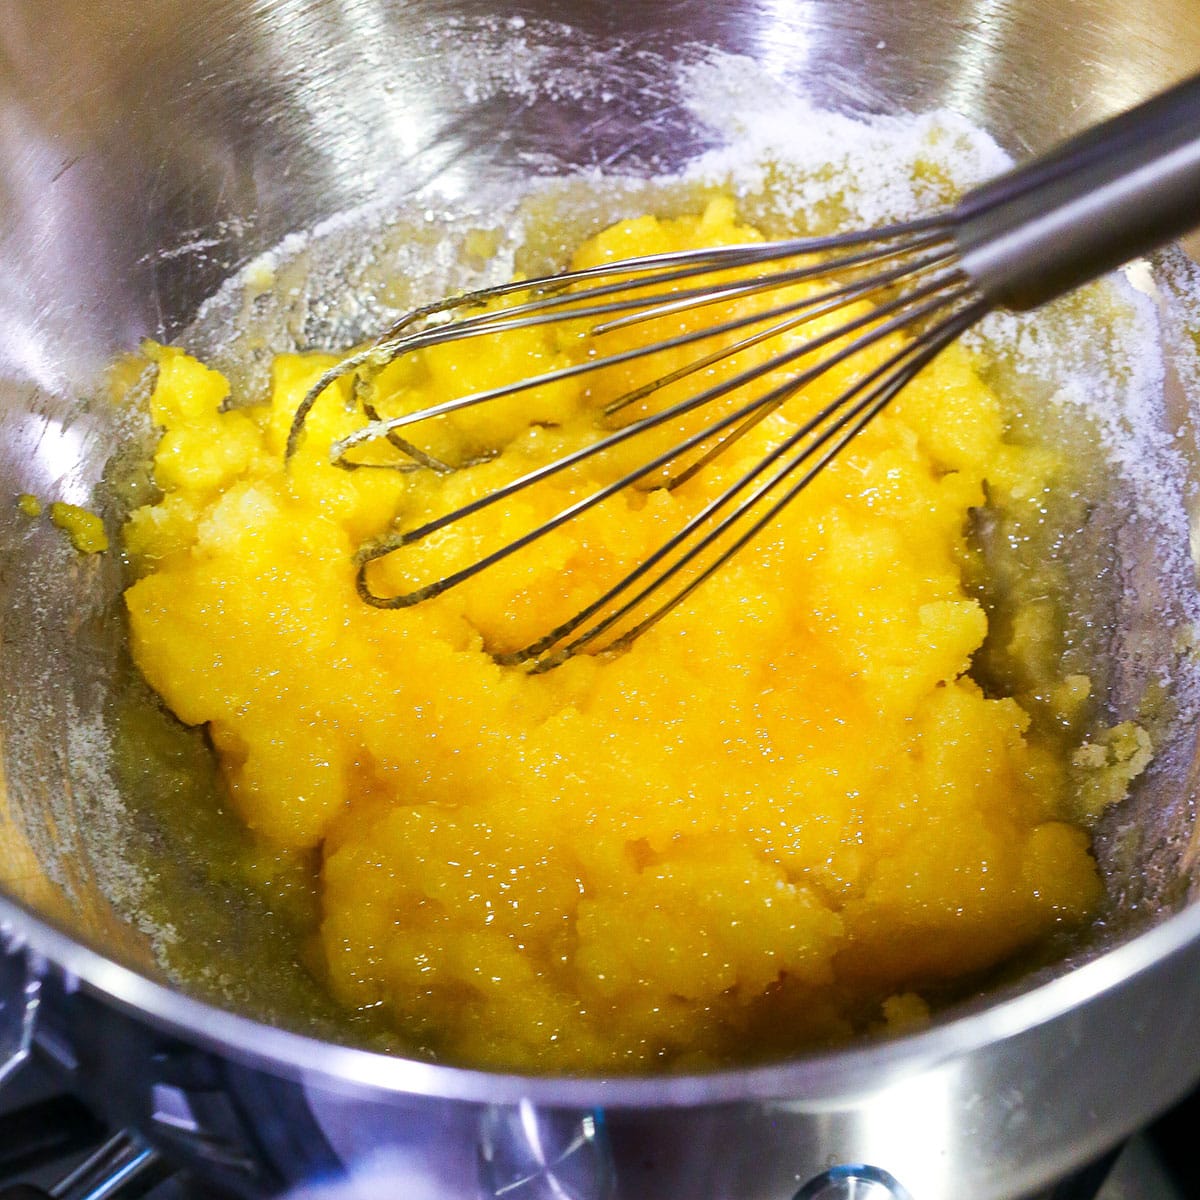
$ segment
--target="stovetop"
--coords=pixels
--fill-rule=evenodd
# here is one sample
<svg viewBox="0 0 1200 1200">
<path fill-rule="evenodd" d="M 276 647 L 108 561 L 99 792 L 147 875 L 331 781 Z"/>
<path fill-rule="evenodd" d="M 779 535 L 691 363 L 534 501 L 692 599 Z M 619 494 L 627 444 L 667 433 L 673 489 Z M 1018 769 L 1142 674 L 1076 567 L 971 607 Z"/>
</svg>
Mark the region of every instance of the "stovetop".
<svg viewBox="0 0 1200 1200">
<path fill-rule="evenodd" d="M 51 1074 L 35 1060 L 26 1064 L 0 1091 L 0 1200 L 180 1200 L 231 1200 L 216 1189 L 150 1154 L 139 1161 L 143 1148 L 108 1129 L 75 1097 L 60 1090 Z M 1200 1163 L 1194 1157 L 1194 1132 L 1200 1119 L 1200 1089 L 1148 1129 L 1129 1140 L 1109 1162 L 1066 1182 L 1036 1200 L 1196 1200 L 1200 1195 Z"/>
<path fill-rule="evenodd" d="M 221 1195 L 165 1163 L 156 1163 L 142 1172 L 127 1169 L 141 1147 L 125 1145 L 118 1132 L 109 1129 L 75 1097 L 61 1090 L 55 1078 L 35 1060 L 24 1065 L 0 1091 L 0 1200 L 38 1200 L 39 1193 L 22 1190 L 29 1187 L 42 1189 L 56 1200 L 212 1200 L 226 1200 Z M 122 1182 L 113 1177 L 126 1164 L 126 1176 Z"/>
</svg>

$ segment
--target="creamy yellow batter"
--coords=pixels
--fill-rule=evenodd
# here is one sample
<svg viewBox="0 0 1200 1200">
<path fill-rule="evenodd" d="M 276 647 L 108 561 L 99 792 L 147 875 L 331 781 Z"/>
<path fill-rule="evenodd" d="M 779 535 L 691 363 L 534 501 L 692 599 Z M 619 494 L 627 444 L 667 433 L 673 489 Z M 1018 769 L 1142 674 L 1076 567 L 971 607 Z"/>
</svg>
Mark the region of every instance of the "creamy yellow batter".
<svg viewBox="0 0 1200 1200">
<path fill-rule="evenodd" d="M 968 512 L 977 505 L 1016 503 L 1053 485 L 1058 464 L 1050 450 L 1006 441 L 1000 404 L 963 348 L 946 351 L 756 543 L 623 654 L 578 657 L 541 676 L 497 665 L 490 653 L 531 641 L 652 549 L 710 494 L 847 380 L 844 370 L 792 401 L 695 479 L 675 491 L 632 491 L 540 542 L 538 550 L 423 605 L 394 613 L 365 606 L 354 590 L 354 550 L 399 519 L 406 527 L 596 434 L 596 410 L 638 377 L 565 382 L 531 404 L 520 399 L 410 435 L 455 462 L 486 448 L 499 456 L 450 475 L 331 467 L 329 444 L 364 423 L 343 382 L 313 409 L 297 456 L 285 467 L 283 449 L 295 407 L 332 358 L 285 355 L 276 360 L 269 406 L 230 407 L 227 381 L 180 351 L 158 348 L 152 415 L 164 431 L 154 459 L 162 499 L 131 514 L 124 541 L 143 574 L 126 595 L 138 666 L 183 722 L 209 726 L 235 808 L 268 845 L 319 854 L 322 910 L 315 959 L 334 994 L 347 1006 L 382 1009 L 415 1052 L 472 1065 L 536 1071 L 638 1071 L 746 1060 L 925 1016 L 921 993 L 991 967 L 1059 927 L 1083 921 L 1102 895 L 1086 832 L 1066 820 L 1074 805 L 1062 745 L 1037 738 L 1016 699 L 987 698 L 966 672 L 988 629 L 984 610 L 963 588 Z M 377 385 L 380 407 L 417 406 L 575 360 L 584 350 L 573 333 L 533 331 L 486 346 L 443 350 L 387 368 Z M 584 244 L 575 263 L 756 238 L 720 199 L 695 218 L 627 220 Z M 371 578 L 381 591 L 401 590 L 475 556 L 490 531 L 482 525 L 382 562 Z M 586 484 L 575 476 L 531 494 L 507 522 L 550 514 Z M 1076 675 L 1060 686 L 1063 725 L 1076 719 L 1089 682 Z M 645 331 L 606 334 L 605 352 Z"/>
</svg>

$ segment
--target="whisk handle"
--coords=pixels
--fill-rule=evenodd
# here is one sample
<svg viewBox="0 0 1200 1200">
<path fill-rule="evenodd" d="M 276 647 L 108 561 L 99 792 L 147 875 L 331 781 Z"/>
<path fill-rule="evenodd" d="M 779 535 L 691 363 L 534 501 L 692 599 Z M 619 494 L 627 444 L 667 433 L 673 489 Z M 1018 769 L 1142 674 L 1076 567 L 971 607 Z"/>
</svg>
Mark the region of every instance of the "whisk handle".
<svg viewBox="0 0 1200 1200">
<path fill-rule="evenodd" d="M 955 235 L 963 268 L 990 301 L 1015 311 L 1034 308 L 1200 225 L 1200 76 L 1196 76 L 1060 145 L 1057 149 L 968 193 L 954 211 Z"/>
</svg>

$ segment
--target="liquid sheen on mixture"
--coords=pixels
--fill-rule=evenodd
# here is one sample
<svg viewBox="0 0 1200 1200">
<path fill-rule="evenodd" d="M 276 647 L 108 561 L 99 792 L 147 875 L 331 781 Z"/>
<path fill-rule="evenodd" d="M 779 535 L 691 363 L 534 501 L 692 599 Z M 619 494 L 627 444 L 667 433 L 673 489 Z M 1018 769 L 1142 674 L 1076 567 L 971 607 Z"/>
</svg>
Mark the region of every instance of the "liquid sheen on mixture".
<svg viewBox="0 0 1200 1200">
<path fill-rule="evenodd" d="M 748 1061 L 925 1019 L 926 999 L 1089 917 L 1102 893 L 1064 746 L 1080 741 L 1088 678 L 1049 679 L 1041 694 L 1057 734 L 1042 733 L 1015 698 L 984 691 L 968 672 L 989 630 L 984 608 L 967 586 L 971 512 L 1041 503 L 1062 465 L 1051 448 L 1009 439 L 1001 406 L 967 349 L 946 350 L 755 543 L 622 654 L 575 657 L 544 675 L 498 666 L 491 654 L 530 642 L 651 551 L 704 501 L 871 362 L 848 364 L 792 400 L 679 489 L 628 489 L 514 559 L 416 608 L 390 612 L 366 606 L 355 592 L 355 549 L 399 523 L 411 527 L 593 437 L 603 405 L 641 382 L 637 363 L 454 418 L 420 434 L 433 453 L 468 466 L 449 474 L 333 467 L 328 448 L 366 420 L 344 380 L 321 396 L 289 464 L 283 450 L 296 406 L 333 359 L 317 354 L 278 357 L 269 405 L 242 406 L 223 377 L 178 350 L 159 347 L 151 414 L 163 431 L 153 462 L 162 498 L 131 513 L 124 543 L 141 576 L 126 592 L 135 661 L 182 722 L 208 727 L 235 810 L 273 851 L 316 856 L 321 883 L 311 965 L 342 1005 L 383 1013 L 410 1052 L 453 1063 L 536 1072 L 634 1072 Z M 567 364 L 589 351 L 571 332 L 531 329 L 486 346 L 440 347 L 382 372 L 372 401 L 385 416 Z M 627 219 L 583 244 L 573 264 L 758 239 L 721 198 L 693 217 Z M 472 560 L 495 531 L 481 521 L 374 567 L 378 591 L 402 591 Z M 625 469 L 641 445 L 557 478 L 501 520 L 528 524 Z M 733 372 L 773 352 L 764 344 L 712 369 Z M 647 334 L 638 329 L 604 333 L 604 354 Z M 723 314 L 706 310 L 682 320 L 718 323 Z"/>
</svg>

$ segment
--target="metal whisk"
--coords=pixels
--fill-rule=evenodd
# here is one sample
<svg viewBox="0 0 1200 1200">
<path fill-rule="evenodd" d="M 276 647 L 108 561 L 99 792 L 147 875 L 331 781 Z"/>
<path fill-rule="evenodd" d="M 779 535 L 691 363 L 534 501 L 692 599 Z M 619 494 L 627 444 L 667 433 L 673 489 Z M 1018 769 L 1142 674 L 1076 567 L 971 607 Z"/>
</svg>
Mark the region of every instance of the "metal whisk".
<svg viewBox="0 0 1200 1200">
<path fill-rule="evenodd" d="M 625 489 L 636 485 L 678 487 L 818 377 L 895 334 L 906 335 L 897 348 L 710 498 L 676 533 L 565 622 L 516 652 L 495 655 L 499 661 L 544 670 L 579 652 L 623 648 L 678 604 L 766 526 L 940 351 L 993 308 L 1031 310 L 1200 224 L 1200 76 L 1063 144 L 1059 149 L 967 194 L 956 207 L 940 215 L 866 232 L 650 256 L 481 290 L 416 309 L 330 370 L 313 386 L 295 414 L 286 453 L 294 454 L 312 405 L 329 386 L 346 375 L 366 383 L 384 366 L 429 347 L 565 321 L 594 335 L 738 298 L 761 295 L 781 302 L 707 326 L 408 413 L 383 418 L 363 386 L 356 389 L 369 423 L 332 446 L 332 461 L 350 470 L 374 464 L 351 458 L 354 448 L 384 439 L 396 449 L 403 469 L 454 470 L 407 439 L 411 428 L 457 412 L 641 358 L 693 348 L 696 355 L 609 404 L 595 440 L 435 519 L 366 544 L 357 555 L 359 593 L 368 604 L 391 609 L 420 603 L 495 565 Z M 370 587 L 370 564 L 506 501 L 545 479 L 710 405 L 717 414 L 700 428 L 560 510 L 555 516 L 459 570 L 403 594 L 381 595 Z M 668 387 L 704 372 L 720 359 L 818 321 L 810 339 L 614 428 L 616 415 Z M 820 279 L 825 286 L 803 295 L 783 293 L 787 286 Z"/>
</svg>

